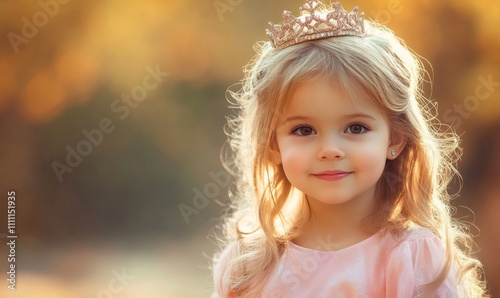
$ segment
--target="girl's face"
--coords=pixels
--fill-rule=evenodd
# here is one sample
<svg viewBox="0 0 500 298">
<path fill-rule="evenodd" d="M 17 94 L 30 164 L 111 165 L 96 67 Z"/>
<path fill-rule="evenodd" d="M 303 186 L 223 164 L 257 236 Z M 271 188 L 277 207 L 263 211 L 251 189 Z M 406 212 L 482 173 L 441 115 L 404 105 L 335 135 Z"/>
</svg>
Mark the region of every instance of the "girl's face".
<svg viewBox="0 0 500 298">
<path fill-rule="evenodd" d="M 340 204 L 354 200 L 361 200 L 370 203 L 374 201 L 375 186 L 383 172 L 386 160 L 390 156 L 390 127 L 386 116 L 362 90 L 351 90 L 356 103 L 350 99 L 349 95 L 337 79 L 315 79 L 300 83 L 293 94 L 277 128 L 276 135 L 279 152 L 275 152 L 275 160 L 283 166 L 285 174 L 292 185 L 303 192 L 307 198 L 321 204 Z"/>
</svg>

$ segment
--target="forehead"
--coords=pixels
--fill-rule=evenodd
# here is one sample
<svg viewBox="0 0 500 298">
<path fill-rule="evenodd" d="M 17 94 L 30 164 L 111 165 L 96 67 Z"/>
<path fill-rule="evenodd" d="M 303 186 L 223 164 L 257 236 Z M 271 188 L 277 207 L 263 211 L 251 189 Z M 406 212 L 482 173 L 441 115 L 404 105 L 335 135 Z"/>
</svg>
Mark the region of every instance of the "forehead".
<svg viewBox="0 0 500 298">
<path fill-rule="evenodd" d="M 353 83 L 348 84 L 348 86 L 344 86 L 338 77 L 320 77 L 318 78 L 313 78 L 301 81 L 297 83 L 291 92 L 284 109 L 284 114 L 307 114 L 311 116 L 318 116 L 325 115 L 325 117 L 329 117 L 337 115 L 348 114 L 365 113 L 384 118 L 384 113 L 365 89 L 358 85 Z"/>
</svg>

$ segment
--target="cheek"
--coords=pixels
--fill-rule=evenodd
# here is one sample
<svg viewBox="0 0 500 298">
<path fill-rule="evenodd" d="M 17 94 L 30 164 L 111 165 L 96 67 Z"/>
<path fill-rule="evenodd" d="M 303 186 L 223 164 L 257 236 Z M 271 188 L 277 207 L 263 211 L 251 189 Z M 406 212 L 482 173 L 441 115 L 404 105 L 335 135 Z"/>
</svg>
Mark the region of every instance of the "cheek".
<svg viewBox="0 0 500 298">
<path fill-rule="evenodd" d="M 310 162 L 308 159 L 308 154 L 306 148 L 299 146 L 291 146 L 286 144 L 280 148 L 282 164 L 286 174 L 289 175 L 306 170 Z"/>
<path fill-rule="evenodd" d="M 356 151 L 356 161 L 355 163 L 358 168 L 362 168 L 370 171 L 375 175 L 381 175 L 385 166 L 386 160 L 386 148 L 382 146 L 370 146 L 366 145 L 357 149 L 360 149 Z"/>
</svg>

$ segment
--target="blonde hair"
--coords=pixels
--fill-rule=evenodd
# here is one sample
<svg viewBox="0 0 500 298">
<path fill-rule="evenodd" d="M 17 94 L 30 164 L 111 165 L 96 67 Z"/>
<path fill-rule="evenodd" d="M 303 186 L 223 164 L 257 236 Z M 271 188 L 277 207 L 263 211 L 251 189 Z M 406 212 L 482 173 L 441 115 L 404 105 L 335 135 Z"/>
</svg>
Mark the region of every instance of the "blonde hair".
<svg viewBox="0 0 500 298">
<path fill-rule="evenodd" d="M 225 237 L 237 243 L 233 257 L 224 270 L 230 278 L 226 287 L 232 295 L 243 296 L 262 282 L 273 269 L 283 252 L 286 242 L 300 233 L 308 211 L 305 203 L 287 208 L 298 191 L 288 181 L 281 166 L 273 161 L 272 150 L 276 148 L 275 130 L 280 120 L 280 113 L 285 107 L 295 85 L 303 79 L 319 76 L 337 77 L 347 90 L 354 86 L 362 87 L 387 114 L 392 132 L 401 134 L 406 140 L 406 146 L 397 159 L 387 161 L 385 170 L 377 184 L 377 220 L 370 222 L 374 232 L 382 228 L 398 235 L 414 224 L 431 229 L 443 242 L 446 248 L 445 266 L 435 280 L 421 289 L 422 297 L 436 289 L 445 279 L 453 262 L 457 263 L 460 279 L 470 297 L 485 296 L 485 284 L 480 281 L 481 263 L 471 256 L 473 242 L 464 225 L 453 219 L 450 213 L 450 196 L 447 192 L 447 186 L 457 171 L 454 165 L 460 156 L 459 139 L 452 131 L 441 132 L 436 118 L 434 106 L 421 92 L 425 71 L 418 58 L 386 27 L 366 20 L 364 37 L 345 36 L 322 39 L 295 45 L 278 51 L 273 49 L 269 42 L 259 43 L 256 48 L 257 54 L 247 67 L 241 90 L 231 93 L 240 111 L 236 117 L 229 119 L 229 141 L 234 153 L 233 159 L 238 191 L 232 199 L 232 214 L 225 222 Z"/>
</svg>

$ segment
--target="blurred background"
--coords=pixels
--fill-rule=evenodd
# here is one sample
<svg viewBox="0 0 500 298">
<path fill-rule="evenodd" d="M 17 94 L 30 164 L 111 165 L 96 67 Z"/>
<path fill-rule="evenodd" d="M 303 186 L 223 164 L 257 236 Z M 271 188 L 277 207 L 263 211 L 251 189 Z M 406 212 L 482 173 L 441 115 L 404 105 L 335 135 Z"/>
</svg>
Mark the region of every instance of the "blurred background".
<svg viewBox="0 0 500 298">
<path fill-rule="evenodd" d="M 0 116 L 0 272 L 9 271 L 7 237 L 7 191 L 16 192 L 16 291 L 9 291 L 6 272 L 0 279 L 0 297 L 209 297 L 211 288 L 211 258 L 216 249 L 214 234 L 218 232 L 219 218 L 224 214 L 231 185 L 220 161 L 226 139 L 223 129 L 227 116 L 235 112 L 228 108 L 225 91 L 242 78 L 242 68 L 253 56 L 252 46 L 257 41 L 266 40 L 265 30 L 269 21 L 281 22 L 281 12 L 287 8 L 297 15 L 302 1 L 227 0 L 203 1 L 55 0 L 25 1 L 3 0 L 0 4 Z M 427 94 L 438 101 L 439 120 L 456 128 L 463 140 L 464 154 L 459 166 L 464 182 L 458 197 L 453 201 L 457 217 L 470 223 L 477 245 L 477 256 L 482 261 L 491 294 L 500 296 L 500 236 L 500 154 L 500 7 L 496 1 L 431 0 L 361 0 L 342 2 L 347 11 L 359 4 L 367 19 L 376 19 L 392 28 L 412 49 L 426 59 L 425 65 L 435 82 Z M 460 184 L 450 185 L 450 191 L 459 192 Z"/>
</svg>

